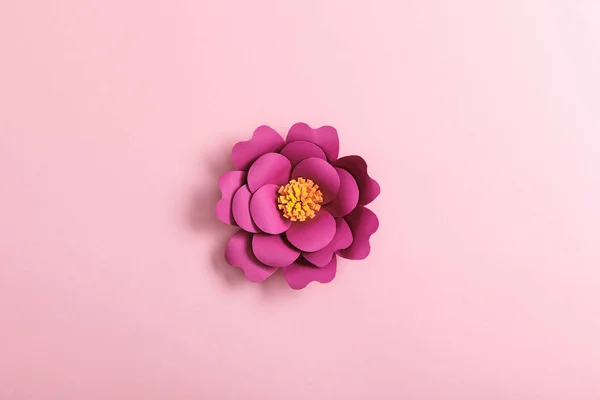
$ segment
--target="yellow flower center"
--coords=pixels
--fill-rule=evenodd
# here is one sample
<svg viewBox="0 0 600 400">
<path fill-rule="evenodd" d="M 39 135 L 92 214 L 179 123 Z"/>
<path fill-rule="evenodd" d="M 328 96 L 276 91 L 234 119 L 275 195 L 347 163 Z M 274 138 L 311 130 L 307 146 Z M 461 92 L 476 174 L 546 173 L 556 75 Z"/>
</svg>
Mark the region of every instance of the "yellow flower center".
<svg viewBox="0 0 600 400">
<path fill-rule="evenodd" d="M 300 177 L 293 179 L 287 184 L 279 188 L 278 207 L 281 210 L 284 217 L 293 221 L 304 221 L 308 218 L 314 218 L 316 211 L 320 210 L 320 205 L 323 201 L 323 196 L 318 186 L 312 180 Z"/>
</svg>

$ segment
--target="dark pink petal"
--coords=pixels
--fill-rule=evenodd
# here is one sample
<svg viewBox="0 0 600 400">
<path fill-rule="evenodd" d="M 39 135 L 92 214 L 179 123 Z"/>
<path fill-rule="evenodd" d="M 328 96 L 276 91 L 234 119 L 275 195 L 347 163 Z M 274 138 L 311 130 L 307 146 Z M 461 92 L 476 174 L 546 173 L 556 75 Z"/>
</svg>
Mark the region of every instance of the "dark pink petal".
<svg viewBox="0 0 600 400">
<path fill-rule="evenodd" d="M 357 182 L 360 194 L 358 203 L 362 205 L 366 205 L 373 201 L 380 193 L 380 187 L 378 183 L 368 175 L 366 162 L 359 156 L 353 155 L 343 157 L 334 162 L 334 166 L 347 170 L 354 178 Z"/>
<path fill-rule="evenodd" d="M 354 240 L 348 248 L 338 251 L 338 254 L 343 257 L 349 259 L 358 260 L 366 258 L 370 252 L 370 246 L 369 239 L 372 234 L 376 232 L 379 226 L 379 222 L 377 216 L 370 210 L 362 206 L 358 206 L 354 211 L 347 216 L 345 218 L 352 232 Z"/>
<path fill-rule="evenodd" d="M 252 247 L 254 254 L 258 260 L 267 265 L 273 267 L 284 267 L 289 265 L 295 261 L 300 255 L 300 251 L 291 246 L 281 235 L 257 234 L 253 236 Z"/>
<path fill-rule="evenodd" d="M 337 263 L 337 259 L 335 256 L 327 265 L 321 268 L 312 265 L 301 258 L 294 263 L 288 266 L 283 268 L 283 275 L 289 286 L 293 289 L 297 290 L 305 288 L 310 282 L 317 281 L 321 283 L 329 283 L 335 278 Z"/>
<path fill-rule="evenodd" d="M 263 281 L 275 272 L 278 269 L 266 266 L 256 259 L 252 251 L 251 244 L 253 234 L 240 230 L 231 237 L 227 245 L 225 252 L 225 259 L 230 265 L 241 268 L 244 272 L 248 280 L 255 282 Z"/>
<path fill-rule="evenodd" d="M 312 157 L 302 161 L 293 169 L 291 177 L 294 179 L 300 177 L 313 180 L 315 184 L 317 184 L 323 195 L 323 204 L 326 204 L 332 201 L 338 193 L 340 186 L 340 178 L 334 167 L 326 161 L 319 158 Z"/>
<path fill-rule="evenodd" d="M 285 232 L 291 225 L 291 220 L 284 218 L 277 206 L 277 199 L 279 186 L 275 184 L 267 184 L 256 191 L 250 201 L 250 211 L 252 218 L 256 224 L 263 232 L 271 234 L 279 234 Z"/>
<path fill-rule="evenodd" d="M 313 157 L 320 158 L 326 161 L 326 156 L 322 149 L 315 144 L 309 142 L 303 141 L 296 141 L 286 145 L 281 151 L 280 153 L 289 159 L 291 163 L 293 168 L 301 161 L 308 158 Z"/>
<path fill-rule="evenodd" d="M 260 231 L 252 219 L 250 212 L 250 200 L 252 195 L 247 185 L 244 185 L 238 189 L 233 198 L 232 209 L 233 217 L 238 226 L 248 232 L 255 233 Z"/>
<path fill-rule="evenodd" d="M 251 139 L 247 141 L 238 142 L 232 149 L 232 160 L 236 169 L 243 170 L 247 170 L 256 159 L 264 154 L 272 152 L 277 152 L 283 148 L 284 144 L 283 138 L 274 130 L 267 126 L 260 126 L 255 130 Z"/>
<path fill-rule="evenodd" d="M 327 206 L 327 210 L 336 217 L 342 217 L 348 214 L 357 206 L 359 198 L 359 191 L 358 186 L 355 180 L 349 172 L 340 168 L 335 168 L 340 178 L 340 188 L 338 193 L 334 200 Z"/>
<path fill-rule="evenodd" d="M 267 153 L 258 158 L 252 165 L 248 172 L 248 186 L 251 192 L 254 192 L 265 184 L 276 184 L 279 186 L 287 184 L 290 178 L 291 166 L 290 162 L 286 157 L 276 153 Z"/>
<path fill-rule="evenodd" d="M 313 143 L 319 146 L 325 153 L 329 161 L 333 161 L 336 160 L 339 154 L 339 139 L 336 129 L 330 126 L 325 126 L 315 129 L 312 128 L 305 123 L 300 122 L 293 125 L 289 131 L 286 140 L 287 143 L 291 143 L 297 141 L 304 141 Z"/>
<path fill-rule="evenodd" d="M 222 196 L 216 205 L 215 211 L 218 219 L 227 224 L 236 225 L 232 213 L 232 200 L 235 193 L 245 182 L 246 178 L 246 171 L 230 171 L 223 174 L 220 178 L 218 183 Z"/>
<path fill-rule="evenodd" d="M 324 209 L 316 212 L 316 216 L 312 219 L 308 219 L 305 221 L 292 223 L 286 233 L 286 236 L 290 243 L 300 250 L 307 252 L 314 252 L 323 248 L 332 241 L 336 232 L 336 223 L 334 217 Z"/>
<path fill-rule="evenodd" d="M 303 257 L 311 263 L 318 267 L 324 267 L 329 263 L 334 256 L 336 251 L 349 247 L 353 241 L 352 233 L 346 221 L 342 218 L 336 218 L 336 233 L 332 241 L 322 249 L 316 252 L 302 253 Z"/>
</svg>

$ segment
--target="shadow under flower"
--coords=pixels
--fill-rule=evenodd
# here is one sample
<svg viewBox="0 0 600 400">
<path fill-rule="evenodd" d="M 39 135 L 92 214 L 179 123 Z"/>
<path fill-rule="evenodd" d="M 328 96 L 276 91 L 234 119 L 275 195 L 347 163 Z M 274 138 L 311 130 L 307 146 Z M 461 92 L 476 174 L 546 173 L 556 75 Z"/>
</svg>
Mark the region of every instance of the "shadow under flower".
<svg viewBox="0 0 600 400">
<path fill-rule="evenodd" d="M 214 270 L 219 275 L 230 285 L 237 285 L 246 281 L 245 275 L 241 269 L 229 265 L 226 261 L 224 256 L 226 247 L 229 239 L 238 228 L 226 225 L 217 218 L 215 212 L 215 207 L 221 196 L 218 184 L 219 177 L 226 172 L 234 169 L 229 156 L 231 145 L 224 147 L 222 151 L 214 151 L 210 152 L 213 156 L 209 157 L 202 169 L 209 172 L 204 174 L 206 178 L 197 183 L 192 193 L 189 207 L 186 211 L 186 222 L 194 232 L 211 234 L 211 239 L 215 244 L 212 248 L 210 256 L 210 263 Z"/>
</svg>

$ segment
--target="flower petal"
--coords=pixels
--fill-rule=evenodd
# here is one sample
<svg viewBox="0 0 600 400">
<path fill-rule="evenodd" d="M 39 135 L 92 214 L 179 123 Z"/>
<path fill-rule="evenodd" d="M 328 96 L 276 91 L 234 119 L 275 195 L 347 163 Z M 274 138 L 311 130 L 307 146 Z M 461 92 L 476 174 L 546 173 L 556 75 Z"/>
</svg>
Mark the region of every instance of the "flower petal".
<svg viewBox="0 0 600 400">
<path fill-rule="evenodd" d="M 308 261 L 318 267 L 325 267 L 331 260 L 334 256 L 336 251 L 347 248 L 352 244 L 353 240 L 352 232 L 347 222 L 342 218 L 336 218 L 336 234 L 331 242 L 319 251 L 303 253 L 303 257 Z"/>
<path fill-rule="evenodd" d="M 221 176 L 218 183 L 222 196 L 222 198 L 217 202 L 215 210 L 218 219 L 227 224 L 236 225 L 236 224 L 233 218 L 232 209 L 232 199 L 235 193 L 245 182 L 247 173 L 244 171 L 228 171 Z"/>
<path fill-rule="evenodd" d="M 307 141 L 318 145 L 325 153 L 329 161 L 333 161 L 337 159 L 339 154 L 339 139 L 336 129 L 330 126 L 325 126 L 315 129 L 311 128 L 308 124 L 300 122 L 293 125 L 289 131 L 286 140 L 287 143 L 291 143 L 297 141 Z"/>
<path fill-rule="evenodd" d="M 248 172 L 248 186 L 251 192 L 254 192 L 265 184 L 272 184 L 283 185 L 287 184 L 290 178 L 291 164 L 289 160 L 283 155 L 276 153 L 268 153 L 261 156 L 253 163 Z"/>
<path fill-rule="evenodd" d="M 252 236 L 250 233 L 240 230 L 231 237 L 227 245 L 225 252 L 225 259 L 230 265 L 241 268 L 244 272 L 248 280 L 254 282 L 259 282 L 264 280 L 274 273 L 278 269 L 276 268 L 268 267 L 258 261 L 252 252 L 251 244 Z"/>
<path fill-rule="evenodd" d="M 300 250 L 308 252 L 314 252 L 320 250 L 329 244 L 335 236 L 336 230 L 336 223 L 334 217 L 327 211 L 322 209 L 316 212 L 316 216 L 312 219 L 308 219 L 305 221 L 292 223 L 286 233 L 286 236 L 290 243 Z"/>
<path fill-rule="evenodd" d="M 238 226 L 248 232 L 255 233 L 260 231 L 252 219 L 250 212 L 250 200 L 252 195 L 247 185 L 243 185 L 238 189 L 233 198 L 232 205 L 232 209 L 233 217 Z"/>
<path fill-rule="evenodd" d="M 275 184 L 266 184 L 255 192 L 250 201 L 250 211 L 252 218 L 258 227 L 260 229 L 266 233 L 273 234 L 279 234 L 287 231 L 292 223 L 291 220 L 284 218 L 277 207 L 277 199 L 279 186 Z"/>
<path fill-rule="evenodd" d="M 284 155 L 289 159 L 291 163 L 293 168 L 301 161 L 308 158 L 313 157 L 320 158 L 326 161 L 326 156 L 322 149 L 318 146 L 310 142 L 304 141 L 296 141 L 286 145 L 281 151 L 280 154 Z"/>
<path fill-rule="evenodd" d="M 277 152 L 282 149 L 285 143 L 282 137 L 274 130 L 267 126 L 260 126 L 255 130 L 251 139 L 247 141 L 238 142 L 232 149 L 232 160 L 236 169 L 243 170 L 247 170 L 255 160 L 264 154 L 272 152 Z"/>
<path fill-rule="evenodd" d="M 315 267 L 301 258 L 294 263 L 288 266 L 283 268 L 283 275 L 289 286 L 293 289 L 297 290 L 305 288 L 310 282 L 317 281 L 321 283 L 329 283 L 334 279 L 337 267 L 337 259 L 335 256 L 327 265 L 322 268 Z"/>
<path fill-rule="evenodd" d="M 358 260 L 366 258 L 370 252 L 370 246 L 369 239 L 372 234 L 376 232 L 379 226 L 379 221 L 376 215 L 371 210 L 359 205 L 354 211 L 347 216 L 345 218 L 352 232 L 354 240 L 348 248 L 336 252 L 341 256 L 348 259 Z"/>
<path fill-rule="evenodd" d="M 326 161 L 319 158 L 311 157 L 302 161 L 293 169 L 291 177 L 294 179 L 300 177 L 313 180 L 319 187 L 323 195 L 323 204 L 326 204 L 335 199 L 340 187 L 340 178 L 334 167 Z"/>
<path fill-rule="evenodd" d="M 378 183 L 367 174 L 367 165 L 365 161 L 362 157 L 355 155 L 343 157 L 334 162 L 334 166 L 347 170 L 354 178 L 357 182 L 360 194 L 358 203 L 362 205 L 366 205 L 373 201 L 380 193 L 380 187 Z"/>
<path fill-rule="evenodd" d="M 340 186 L 339 191 L 335 199 L 327 206 L 327 210 L 336 217 L 342 217 L 348 214 L 357 206 L 359 198 L 359 189 L 355 180 L 349 172 L 340 168 L 335 168 L 340 178 Z"/>
<path fill-rule="evenodd" d="M 295 261 L 300 255 L 300 251 L 291 246 L 281 235 L 259 234 L 255 234 L 252 240 L 252 249 L 257 259 L 268 266 L 275 267 L 284 267 L 289 265 Z"/>
</svg>

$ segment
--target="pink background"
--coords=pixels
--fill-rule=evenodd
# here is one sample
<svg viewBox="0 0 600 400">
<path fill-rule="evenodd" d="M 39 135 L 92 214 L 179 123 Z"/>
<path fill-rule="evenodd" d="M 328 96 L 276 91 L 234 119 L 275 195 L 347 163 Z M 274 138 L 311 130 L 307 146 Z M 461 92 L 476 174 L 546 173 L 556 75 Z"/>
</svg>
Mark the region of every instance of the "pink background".
<svg viewBox="0 0 600 400">
<path fill-rule="evenodd" d="M 40 1 L 4 0 L 0 1 L 0 399 L 428 399 L 600 399 L 600 77 L 600 3 L 596 0 L 481 0 L 259 1 L 174 0 Z M 312 284 L 301 293 L 288 289 L 280 275 L 262 284 L 250 284 L 221 258 L 226 239 L 233 231 L 213 218 L 217 176 L 230 167 L 229 152 L 233 142 L 247 139 L 255 127 L 266 122 L 284 133 L 296 121 L 337 126 L 342 138 L 341 154 L 363 154 L 384 191 L 371 207 L 382 220 L 368 261 L 342 261 L 336 281 L 328 285 Z"/>
</svg>

